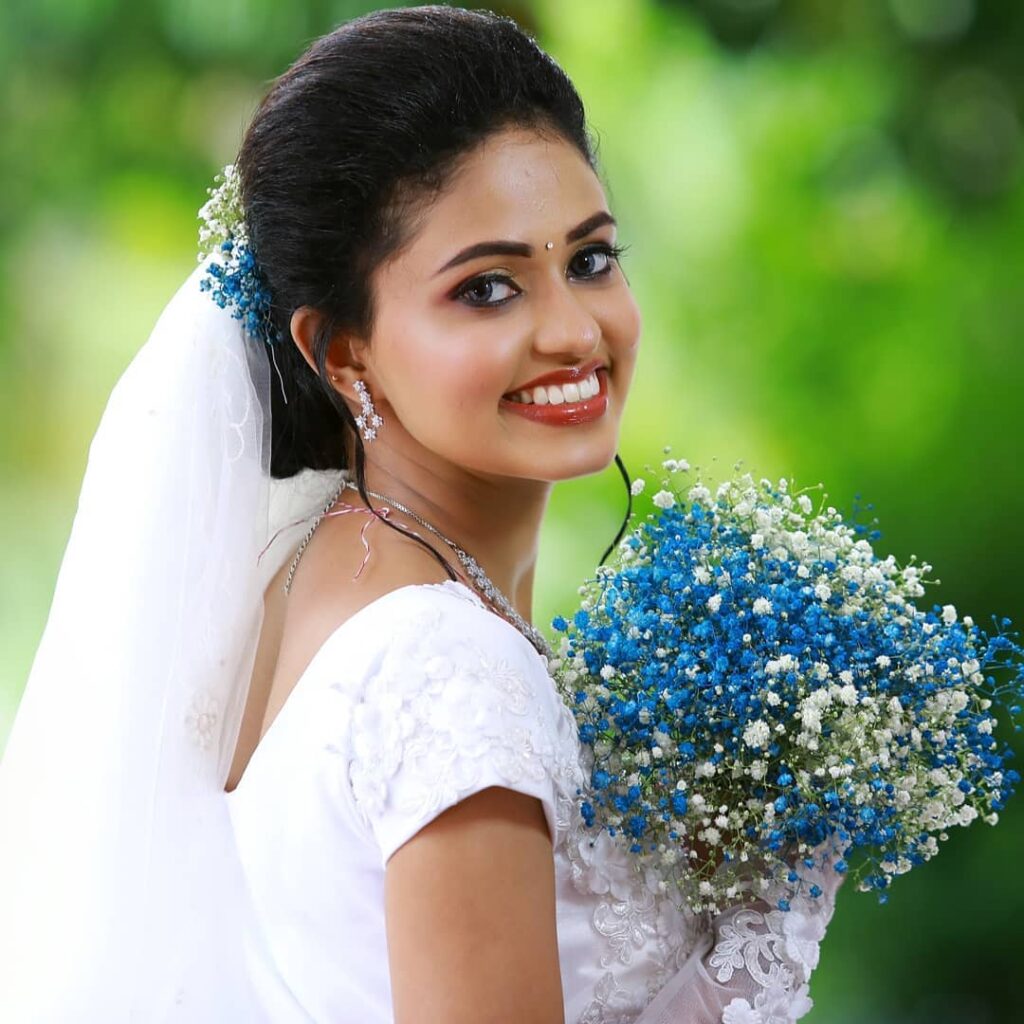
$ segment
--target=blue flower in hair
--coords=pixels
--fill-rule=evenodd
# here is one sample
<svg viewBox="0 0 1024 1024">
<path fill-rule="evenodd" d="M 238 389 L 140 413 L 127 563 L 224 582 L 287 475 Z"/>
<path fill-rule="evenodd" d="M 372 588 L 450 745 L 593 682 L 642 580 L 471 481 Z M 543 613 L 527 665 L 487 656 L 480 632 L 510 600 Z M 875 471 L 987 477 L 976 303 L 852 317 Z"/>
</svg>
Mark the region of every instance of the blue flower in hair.
<svg viewBox="0 0 1024 1024">
<path fill-rule="evenodd" d="M 271 295 L 262 279 L 256 259 L 250 247 L 243 211 L 239 176 L 235 165 L 229 163 L 214 179 L 216 187 L 207 189 L 210 198 L 197 213 L 202 222 L 199 233 L 199 263 L 214 253 L 218 258 L 209 262 L 205 276 L 200 283 L 200 290 L 211 293 L 211 298 L 222 308 L 228 309 L 234 318 L 242 321 L 246 333 L 254 339 L 273 345 L 279 338 L 271 317 Z"/>
</svg>

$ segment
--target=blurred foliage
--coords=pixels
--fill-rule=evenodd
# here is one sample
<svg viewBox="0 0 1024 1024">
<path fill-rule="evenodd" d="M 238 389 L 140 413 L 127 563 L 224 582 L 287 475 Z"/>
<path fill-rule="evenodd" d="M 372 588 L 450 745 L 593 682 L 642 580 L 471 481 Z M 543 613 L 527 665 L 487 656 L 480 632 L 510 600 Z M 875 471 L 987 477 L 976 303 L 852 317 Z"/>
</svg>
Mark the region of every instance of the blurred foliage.
<svg viewBox="0 0 1024 1024">
<path fill-rule="evenodd" d="M 624 264 L 644 314 L 644 344 L 621 444 L 627 467 L 656 461 L 664 443 L 718 480 L 740 458 L 753 474 L 824 483 L 834 505 L 849 510 L 856 492 L 873 502 L 884 535 L 875 550 L 928 560 L 941 581 L 924 601 L 953 604 L 985 625 L 996 612 L 1022 622 L 1024 496 L 1019 402 L 1024 378 L 1020 333 L 1024 292 L 1016 282 L 1024 249 L 1021 138 L 1024 6 L 992 0 L 541 0 L 493 5 L 531 29 L 576 80 L 598 138 L 608 193 L 630 251 Z M 376 5 L 338 0 L 222 0 L 217 5 L 190 0 L 7 0 L 0 10 L 0 455 L 7 554 L 0 572 L 0 743 L 4 738 L 43 626 L 92 436 L 110 389 L 193 264 L 197 210 L 217 168 L 230 161 L 262 91 L 315 36 Z M 999 826 L 953 836 L 938 859 L 899 881 L 886 908 L 852 892 L 841 898 L 812 986 L 817 1024 L 986 1024 L 1019 1016 L 1024 890 L 1017 874 L 1024 810 L 1011 804 Z M 542 542 L 537 599 L 538 622 L 565 608 L 617 528 L 626 502 L 620 478 L 613 470 L 557 487 Z"/>
</svg>

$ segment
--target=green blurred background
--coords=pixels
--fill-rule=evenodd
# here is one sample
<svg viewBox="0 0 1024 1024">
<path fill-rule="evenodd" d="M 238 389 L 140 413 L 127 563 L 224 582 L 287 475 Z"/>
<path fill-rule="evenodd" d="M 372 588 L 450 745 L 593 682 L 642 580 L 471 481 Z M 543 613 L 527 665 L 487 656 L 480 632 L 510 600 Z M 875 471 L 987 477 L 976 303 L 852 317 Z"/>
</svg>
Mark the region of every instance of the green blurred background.
<svg viewBox="0 0 1024 1024">
<path fill-rule="evenodd" d="M 526 0 L 493 5 L 529 28 L 572 75 L 588 107 L 622 240 L 631 246 L 623 262 L 644 314 L 644 343 L 620 449 L 634 476 L 664 445 L 719 480 L 739 458 L 753 474 L 823 483 L 834 504 L 849 512 L 857 492 L 873 503 L 883 534 L 875 550 L 930 561 L 939 580 L 922 603 L 951 603 L 986 626 L 994 613 L 1024 621 L 1020 398 L 1024 377 L 1020 338 L 1024 293 L 1017 281 L 1024 253 L 1021 119 L 1024 90 L 1024 5 L 983 0 Z M 111 388 L 194 263 L 197 210 L 216 171 L 231 158 L 264 88 L 318 35 L 377 5 L 353 2 L 254 0 L 9 0 L 0 7 L 0 428 L 5 556 L 0 565 L 0 746 L 5 738 L 44 623 L 91 439 Z M 1021 1019 L 1024 889 L 1020 879 L 1024 798 L 1017 798 L 995 829 L 980 824 L 952 836 L 940 857 L 897 882 L 887 907 L 851 890 L 841 900 L 812 983 L 814 1024 L 980 1024 Z M 612 470 L 558 487 L 543 539 L 537 598 L 538 622 L 565 608 L 617 528 L 626 499 Z"/>
</svg>

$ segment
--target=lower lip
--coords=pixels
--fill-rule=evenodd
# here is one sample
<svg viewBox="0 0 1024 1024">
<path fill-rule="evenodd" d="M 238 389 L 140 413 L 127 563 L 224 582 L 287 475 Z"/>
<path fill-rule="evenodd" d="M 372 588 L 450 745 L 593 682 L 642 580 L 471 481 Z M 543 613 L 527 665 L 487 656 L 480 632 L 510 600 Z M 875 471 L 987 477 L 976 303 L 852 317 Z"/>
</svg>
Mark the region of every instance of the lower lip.
<svg viewBox="0 0 1024 1024">
<path fill-rule="evenodd" d="M 607 410 L 609 402 L 607 391 L 607 370 L 602 367 L 596 371 L 599 388 L 597 395 L 581 401 L 541 405 L 535 403 L 525 404 L 502 398 L 499 403 L 500 407 L 509 412 L 537 422 L 551 425 L 566 426 L 589 422 L 599 419 Z"/>
</svg>

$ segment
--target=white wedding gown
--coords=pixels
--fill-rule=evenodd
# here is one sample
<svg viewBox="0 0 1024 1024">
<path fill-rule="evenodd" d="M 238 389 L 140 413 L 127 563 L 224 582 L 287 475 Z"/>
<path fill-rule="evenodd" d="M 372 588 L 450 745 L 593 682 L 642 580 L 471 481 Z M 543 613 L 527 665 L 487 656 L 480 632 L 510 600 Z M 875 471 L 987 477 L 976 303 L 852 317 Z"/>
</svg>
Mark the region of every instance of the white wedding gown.
<svg viewBox="0 0 1024 1024">
<path fill-rule="evenodd" d="M 605 833 L 595 841 L 577 812 L 576 787 L 586 785 L 575 724 L 536 650 L 514 627 L 489 610 L 464 584 L 452 582 L 403 586 L 370 603 L 338 628 L 318 650 L 255 752 L 239 785 L 226 798 L 258 925 L 246 939 L 252 975 L 272 1024 L 384 1024 L 393 1020 L 384 919 L 384 869 L 390 854 L 442 811 L 477 791 L 497 784 L 540 799 L 554 843 L 558 942 L 566 1024 L 782 1024 L 801 1017 L 811 1006 L 806 989 L 833 906 L 839 876 L 815 876 L 826 892 L 817 900 L 796 901 L 788 913 L 761 907 L 734 907 L 713 920 L 680 913 L 657 890 L 657 878 L 642 879 Z"/>
</svg>

